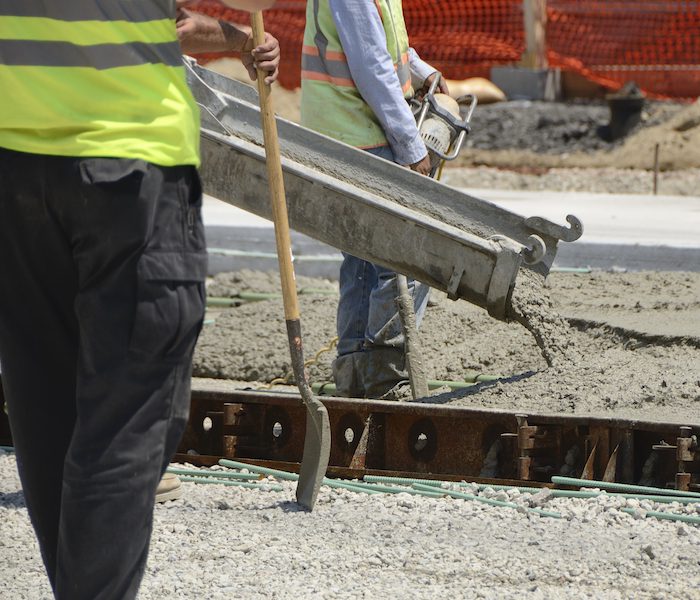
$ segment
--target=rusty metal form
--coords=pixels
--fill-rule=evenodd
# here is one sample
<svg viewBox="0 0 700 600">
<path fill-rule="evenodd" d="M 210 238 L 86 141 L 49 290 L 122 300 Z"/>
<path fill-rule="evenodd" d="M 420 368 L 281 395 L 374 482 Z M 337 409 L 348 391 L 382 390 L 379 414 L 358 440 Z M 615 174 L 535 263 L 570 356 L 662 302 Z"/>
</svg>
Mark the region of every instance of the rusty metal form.
<svg viewBox="0 0 700 600">
<path fill-rule="evenodd" d="M 678 436 L 674 445 L 663 442 L 654 445 L 653 450 L 666 456 L 675 458 L 677 466 L 672 486 L 679 490 L 688 491 L 696 491 L 700 490 L 700 481 L 692 474 L 700 459 L 700 449 L 698 445 L 698 435 L 697 430 L 693 433 L 693 428 L 689 426 L 681 426 L 678 431 Z"/>
<path fill-rule="evenodd" d="M 571 415 L 541 415 L 420 403 L 336 398 L 324 396 L 322 400 L 328 411 L 332 430 L 332 444 L 328 475 L 343 477 L 360 477 L 365 474 L 407 475 L 438 479 L 541 485 L 548 485 L 553 474 L 627 483 L 650 482 L 655 485 L 690 490 L 700 489 L 700 452 L 697 441 L 700 425 L 593 418 Z M 224 383 L 194 382 L 190 420 L 175 460 L 210 466 L 222 457 L 296 471 L 302 456 L 305 426 L 305 410 L 297 394 L 236 390 Z"/>
</svg>

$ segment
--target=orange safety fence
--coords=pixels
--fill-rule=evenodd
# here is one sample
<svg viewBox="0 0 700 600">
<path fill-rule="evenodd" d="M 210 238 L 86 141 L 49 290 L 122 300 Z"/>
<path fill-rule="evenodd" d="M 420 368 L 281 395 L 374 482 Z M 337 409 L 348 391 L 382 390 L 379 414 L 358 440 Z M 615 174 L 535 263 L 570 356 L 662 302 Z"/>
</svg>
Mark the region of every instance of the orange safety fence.
<svg viewBox="0 0 700 600">
<path fill-rule="evenodd" d="M 546 55 L 550 66 L 577 73 L 610 89 L 617 89 L 632 79 L 651 97 L 690 98 L 700 96 L 700 0 L 550 0 L 547 4 Z M 421 57 L 452 80 L 476 76 L 488 77 L 492 66 L 518 64 L 525 49 L 522 0 L 403 0 L 404 12 L 411 43 Z M 300 65 L 306 2 L 302 0 L 280 0 L 274 8 L 265 12 L 266 29 L 280 41 L 282 56 L 279 81 L 285 88 L 294 88 L 300 86 Z M 212 0 L 200 0 L 193 9 L 231 22 L 248 23 L 249 17 L 246 13 L 229 9 Z M 200 58 L 209 60 L 222 55 L 205 55 Z"/>
</svg>

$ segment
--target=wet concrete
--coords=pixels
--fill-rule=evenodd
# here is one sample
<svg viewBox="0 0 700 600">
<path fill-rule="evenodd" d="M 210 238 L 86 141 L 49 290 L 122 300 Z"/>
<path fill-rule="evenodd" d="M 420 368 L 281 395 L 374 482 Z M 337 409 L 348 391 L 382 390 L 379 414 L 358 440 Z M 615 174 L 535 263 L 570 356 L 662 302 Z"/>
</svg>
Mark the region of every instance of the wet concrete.
<svg viewBox="0 0 700 600">
<path fill-rule="evenodd" d="M 554 308 L 566 318 L 563 358 L 548 365 L 530 332 L 517 323 L 503 323 L 490 318 L 486 311 L 462 301 L 453 302 L 435 292 L 419 333 L 428 379 L 459 380 L 472 371 L 511 377 L 503 382 L 478 385 L 464 392 L 432 396 L 429 401 L 537 412 L 557 412 L 668 420 L 700 424 L 700 339 L 696 317 L 700 308 L 700 273 L 643 272 L 639 273 L 592 272 L 584 274 L 552 273 L 545 284 Z M 205 328 L 195 354 L 195 376 L 244 380 L 254 387 L 287 374 L 290 367 L 281 299 L 246 305 L 212 314 L 216 321 Z M 300 295 L 300 305 L 306 358 L 327 347 L 335 334 L 336 296 Z M 330 363 L 335 352 L 323 352 L 307 371 L 311 382 L 331 380 Z M 271 291 L 277 286 L 276 275 L 252 275 L 255 291 Z M 210 290 L 220 295 L 248 284 L 244 273 L 234 285 L 217 278 Z M 336 286 L 332 281 L 300 280 L 300 287 Z"/>
</svg>

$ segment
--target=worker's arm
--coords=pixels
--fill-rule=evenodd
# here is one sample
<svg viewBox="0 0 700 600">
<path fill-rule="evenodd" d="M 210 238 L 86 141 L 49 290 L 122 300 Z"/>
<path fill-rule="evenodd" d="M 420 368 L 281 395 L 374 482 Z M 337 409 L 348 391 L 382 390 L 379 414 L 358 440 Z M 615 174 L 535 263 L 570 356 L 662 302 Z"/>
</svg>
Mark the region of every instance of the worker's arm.
<svg viewBox="0 0 700 600">
<path fill-rule="evenodd" d="M 386 36 L 382 22 L 373 0 L 329 0 L 329 5 L 343 48 L 353 80 L 360 93 L 375 114 L 381 125 L 397 162 L 415 169 L 424 174 L 429 173 L 430 165 L 426 148 L 419 134 L 414 117 L 403 95 L 400 83 L 387 47 Z"/>
<path fill-rule="evenodd" d="M 176 26 L 178 38 L 183 52 L 189 54 L 208 52 L 234 51 L 241 53 L 241 59 L 252 80 L 257 79 L 256 66 L 269 74 L 265 79 L 266 83 L 270 84 L 277 79 L 280 54 L 279 41 L 266 31 L 264 44 L 254 48 L 251 28 L 247 26 L 228 23 L 205 15 L 190 11 L 178 6 Z"/>
<path fill-rule="evenodd" d="M 413 48 L 409 48 L 408 53 L 409 63 L 409 67 L 411 74 L 413 88 L 418 92 L 426 93 L 429 89 L 431 84 L 438 71 L 433 67 L 421 59 Z M 445 79 L 441 77 L 437 91 L 441 93 L 449 94 L 449 90 Z"/>
</svg>

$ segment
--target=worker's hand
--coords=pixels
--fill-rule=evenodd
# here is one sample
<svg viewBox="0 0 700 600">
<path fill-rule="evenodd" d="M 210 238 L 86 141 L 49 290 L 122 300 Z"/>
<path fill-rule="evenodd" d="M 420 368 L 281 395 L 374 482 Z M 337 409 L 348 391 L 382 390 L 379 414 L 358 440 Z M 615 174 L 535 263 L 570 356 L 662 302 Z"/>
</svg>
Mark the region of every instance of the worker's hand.
<svg viewBox="0 0 700 600">
<path fill-rule="evenodd" d="M 266 83 L 271 84 L 277 79 L 280 56 L 279 41 L 267 32 L 265 36 L 265 42 L 254 49 L 252 31 L 250 27 L 225 22 L 178 6 L 176 21 L 176 28 L 182 51 L 187 54 L 193 54 L 205 52 L 220 52 L 233 51 L 241 53 L 241 59 L 252 80 L 257 80 L 256 66 L 260 68 L 268 74 L 265 79 Z"/>
<path fill-rule="evenodd" d="M 429 176 L 431 169 L 431 162 L 427 153 L 421 160 L 415 163 L 410 165 L 410 169 L 415 171 L 423 175 Z"/>
<path fill-rule="evenodd" d="M 416 95 L 420 97 L 425 95 L 429 90 L 438 72 L 436 71 L 425 79 L 423 86 Z M 441 75 L 436 92 L 441 93 L 449 95 L 449 90 L 445 79 Z"/>
<path fill-rule="evenodd" d="M 273 83 L 277 79 L 280 57 L 280 49 L 278 40 L 273 36 L 265 31 L 265 39 L 264 43 L 256 47 L 253 46 L 253 38 L 251 33 L 242 50 L 241 58 L 243 64 L 248 71 L 251 80 L 255 81 L 257 78 L 257 73 L 256 69 L 259 68 L 266 73 L 265 81 L 268 85 Z"/>
</svg>

